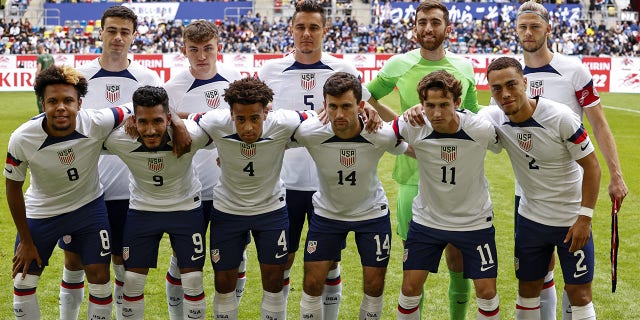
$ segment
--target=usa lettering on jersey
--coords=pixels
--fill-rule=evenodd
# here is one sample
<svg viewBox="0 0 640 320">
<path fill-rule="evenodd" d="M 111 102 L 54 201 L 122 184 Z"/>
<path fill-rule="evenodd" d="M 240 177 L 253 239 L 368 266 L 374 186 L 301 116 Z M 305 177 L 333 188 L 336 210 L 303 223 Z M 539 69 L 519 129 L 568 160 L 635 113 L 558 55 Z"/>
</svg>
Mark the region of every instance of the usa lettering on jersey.
<svg viewBox="0 0 640 320">
<path fill-rule="evenodd" d="M 304 90 L 308 91 L 312 90 L 315 86 L 315 73 L 305 73 L 301 74 L 301 86 Z"/>
<path fill-rule="evenodd" d="M 206 102 L 209 107 L 213 109 L 216 109 L 220 104 L 220 95 L 217 89 L 207 91 L 203 94 L 205 94 Z"/>
<path fill-rule="evenodd" d="M 516 133 L 519 146 L 523 151 L 527 152 L 531 150 L 532 148 L 532 134 L 528 132 L 519 132 L 517 133 Z"/>
<path fill-rule="evenodd" d="M 70 165 L 74 162 L 75 158 L 75 154 L 73 150 L 73 148 L 68 148 L 57 153 L 59 158 L 60 163 L 64 165 Z"/>
<path fill-rule="evenodd" d="M 448 164 L 456 160 L 457 156 L 457 146 L 453 145 L 449 145 L 447 146 L 441 146 L 441 159 L 447 163 Z"/>
<path fill-rule="evenodd" d="M 315 252 L 317 247 L 317 241 L 309 241 L 307 245 L 307 249 L 306 249 L 309 254 L 311 254 Z"/>
<path fill-rule="evenodd" d="M 246 158 L 249 159 L 256 155 L 256 145 L 252 143 L 253 144 L 249 144 L 243 143 L 241 149 L 241 155 Z"/>
<path fill-rule="evenodd" d="M 120 85 L 114 84 L 108 84 L 106 85 L 105 96 L 106 100 L 112 103 L 119 100 L 120 98 Z"/>
<path fill-rule="evenodd" d="M 163 160 L 163 158 L 148 158 L 148 168 L 154 172 L 158 173 L 164 169 Z"/>
<path fill-rule="evenodd" d="M 356 150 L 354 149 L 341 149 L 340 152 L 340 162 L 344 167 L 348 168 L 354 165 L 356 160 Z"/>
<path fill-rule="evenodd" d="M 544 92 L 544 85 L 543 80 L 534 80 L 529 82 L 530 84 L 530 96 L 533 97 L 542 96 Z"/>
</svg>

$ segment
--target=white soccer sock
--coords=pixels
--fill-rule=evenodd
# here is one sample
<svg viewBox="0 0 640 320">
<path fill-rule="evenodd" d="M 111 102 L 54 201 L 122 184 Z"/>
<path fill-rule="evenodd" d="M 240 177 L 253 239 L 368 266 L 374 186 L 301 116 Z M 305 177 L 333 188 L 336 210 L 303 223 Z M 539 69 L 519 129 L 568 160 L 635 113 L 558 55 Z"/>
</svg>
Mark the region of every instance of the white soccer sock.
<svg viewBox="0 0 640 320">
<path fill-rule="evenodd" d="M 84 270 L 74 271 L 69 270 L 65 267 L 63 270 L 62 280 L 60 285 L 59 300 L 60 320 L 72 319 L 73 320 L 78 319 L 80 307 L 84 296 Z"/>
<path fill-rule="evenodd" d="M 320 320 L 324 319 L 323 316 L 323 309 L 322 296 L 311 296 L 307 294 L 307 293 L 303 291 L 300 303 L 300 320 L 307 319 L 316 319 Z"/>
<path fill-rule="evenodd" d="M 202 271 L 195 271 L 193 272 L 185 273 L 181 274 L 182 282 L 182 286 L 184 290 L 184 308 L 183 319 L 204 319 L 206 315 L 206 303 L 203 285 L 203 280 Z"/>
<path fill-rule="evenodd" d="M 566 290 L 563 290 L 562 303 L 562 320 L 572 320 L 572 307 L 569 300 Z"/>
<path fill-rule="evenodd" d="M 169 317 L 172 320 L 178 320 L 183 318 L 183 301 L 184 291 L 182 286 L 180 270 L 179 269 L 177 258 L 172 255 L 170 260 L 170 264 L 166 276 L 166 295 L 168 307 Z"/>
<path fill-rule="evenodd" d="M 14 291 L 13 306 L 16 319 L 29 320 L 40 320 L 40 311 L 36 293 L 36 289 L 39 278 L 39 276 L 27 274 L 23 280 L 22 277 L 23 273 L 18 273 L 14 279 Z"/>
<path fill-rule="evenodd" d="M 500 318 L 499 302 L 499 298 L 497 294 L 491 299 L 486 299 L 476 298 L 478 309 L 477 320 L 483 319 L 484 320 L 499 320 Z"/>
<path fill-rule="evenodd" d="M 556 316 L 557 298 L 554 281 L 554 271 L 549 271 L 544 279 L 544 284 L 542 290 L 540 294 L 540 309 L 541 319 L 550 320 L 556 320 Z"/>
<path fill-rule="evenodd" d="M 245 289 L 246 277 L 246 267 L 247 257 L 246 248 L 243 252 L 243 255 L 242 260 L 238 268 L 238 274 L 235 291 L 238 303 L 239 305 Z"/>
<path fill-rule="evenodd" d="M 126 270 L 125 280 L 123 290 L 123 317 L 124 317 L 130 320 L 142 320 L 144 317 L 144 288 L 147 276 Z"/>
<path fill-rule="evenodd" d="M 334 320 L 338 319 L 339 310 L 340 306 L 342 291 L 342 286 L 340 272 L 340 265 L 338 264 L 337 268 L 329 271 L 325 280 L 325 283 L 322 294 L 323 300 L 323 308 L 324 320 Z"/>
<path fill-rule="evenodd" d="M 213 301 L 214 307 L 213 305 L 214 313 L 214 319 L 238 319 L 238 304 L 235 292 L 232 292 L 223 294 L 216 291 Z"/>
<path fill-rule="evenodd" d="M 114 286 L 114 292 L 113 296 L 115 299 L 115 311 L 117 320 L 123 320 L 122 312 L 123 300 L 123 288 L 125 276 L 125 270 L 124 265 L 112 264 L 115 277 Z"/>
<path fill-rule="evenodd" d="M 282 291 L 275 293 L 268 292 L 263 290 L 263 293 L 261 307 L 261 319 L 280 320 L 285 320 L 285 306 L 284 299 Z"/>
<path fill-rule="evenodd" d="M 359 319 L 364 320 L 377 320 L 381 319 L 382 310 L 383 306 L 383 294 L 378 297 L 373 297 L 363 293 L 363 298 L 361 302 L 359 317 Z"/>
<path fill-rule="evenodd" d="M 401 292 L 398 299 L 398 305 L 396 313 L 396 320 L 420 320 L 420 314 L 419 303 L 422 295 L 414 296 L 406 296 Z"/>
<path fill-rule="evenodd" d="M 524 298 L 518 295 L 516 303 L 517 303 L 516 308 L 516 320 L 541 320 L 540 313 L 540 297 L 532 298 Z"/>
<path fill-rule="evenodd" d="M 88 316 L 87 319 L 111 319 L 113 301 L 112 296 L 112 287 L 110 281 L 104 284 L 97 284 L 89 283 L 89 301 L 87 311 Z"/>
<path fill-rule="evenodd" d="M 592 302 L 589 302 L 587 305 L 583 306 L 571 306 L 572 312 L 572 316 L 574 320 L 594 320 L 596 319 L 596 315 L 594 307 Z"/>
<path fill-rule="evenodd" d="M 283 290 L 282 288 L 285 304 L 286 305 L 290 289 L 290 275 L 291 269 L 286 269 L 288 270 L 284 270 L 283 275 Z"/>
</svg>

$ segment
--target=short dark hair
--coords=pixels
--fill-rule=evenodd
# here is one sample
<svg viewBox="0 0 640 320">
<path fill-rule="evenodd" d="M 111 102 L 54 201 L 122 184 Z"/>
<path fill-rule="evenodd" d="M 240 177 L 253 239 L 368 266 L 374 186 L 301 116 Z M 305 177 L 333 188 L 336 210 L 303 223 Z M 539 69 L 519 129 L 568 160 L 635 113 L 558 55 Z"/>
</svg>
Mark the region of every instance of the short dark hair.
<svg viewBox="0 0 640 320">
<path fill-rule="evenodd" d="M 362 100 L 362 85 L 359 79 L 353 75 L 349 73 L 343 72 L 337 72 L 330 76 L 326 81 L 323 87 L 323 95 L 326 99 L 327 94 L 328 95 L 336 97 L 341 95 L 351 90 L 358 103 Z"/>
<path fill-rule="evenodd" d="M 77 70 L 69 66 L 59 66 L 53 65 L 41 71 L 36 77 L 34 87 L 36 95 L 40 100 L 44 99 L 44 93 L 47 86 L 59 84 L 65 84 L 74 86 L 78 94 L 78 98 L 83 97 L 86 95 L 88 88 L 88 83 L 85 77 Z"/>
<path fill-rule="evenodd" d="M 500 70 L 506 69 L 511 67 L 515 68 L 516 72 L 521 75 L 523 75 L 523 71 L 522 66 L 516 59 L 509 57 L 501 57 L 491 62 L 487 68 L 487 80 L 491 71 Z"/>
<path fill-rule="evenodd" d="M 140 87 L 134 91 L 132 98 L 134 113 L 135 114 L 138 106 L 141 107 L 154 107 L 160 104 L 163 106 L 163 111 L 168 114 L 169 112 L 169 102 L 168 95 L 165 89 L 161 87 L 151 86 L 148 85 Z"/>
<path fill-rule="evenodd" d="M 125 6 L 112 6 L 103 12 L 101 20 L 101 25 L 103 29 L 107 18 L 112 17 L 120 18 L 131 21 L 133 25 L 133 32 L 135 32 L 137 28 L 138 24 L 138 18 L 136 14 L 129 8 Z"/>
<path fill-rule="evenodd" d="M 197 21 L 192 21 L 184 28 L 183 35 L 184 41 L 191 41 L 197 43 L 204 43 L 209 41 L 212 39 L 218 39 L 218 27 L 214 23 L 203 20 L 195 20 Z"/>
<path fill-rule="evenodd" d="M 456 102 L 462 95 L 462 83 L 450 73 L 444 70 L 440 70 L 430 73 L 422 79 L 420 81 L 417 86 L 418 93 L 421 104 L 427 99 L 427 94 L 428 90 L 436 89 L 441 90 L 444 96 L 450 94 Z"/>
<path fill-rule="evenodd" d="M 445 21 L 445 25 L 448 26 L 450 22 L 449 19 L 449 13 L 448 9 L 444 4 L 437 0 L 428 0 L 421 2 L 416 9 L 415 14 L 414 20 L 414 24 L 417 25 L 417 14 L 418 12 L 422 12 L 434 9 L 440 9 L 443 13 Z"/>
<path fill-rule="evenodd" d="M 261 103 L 264 109 L 273 99 L 274 94 L 271 88 L 262 81 L 254 78 L 242 78 L 244 79 L 237 80 L 231 83 L 225 91 L 224 99 L 232 108 L 235 103 L 249 105 L 247 104 Z"/>
<path fill-rule="evenodd" d="M 292 17 L 292 23 L 294 23 L 296 16 L 299 12 L 314 13 L 320 13 L 322 20 L 322 26 L 325 26 L 326 22 L 326 15 L 325 10 L 321 3 L 315 0 L 302 0 L 295 3 L 295 11 Z"/>
</svg>

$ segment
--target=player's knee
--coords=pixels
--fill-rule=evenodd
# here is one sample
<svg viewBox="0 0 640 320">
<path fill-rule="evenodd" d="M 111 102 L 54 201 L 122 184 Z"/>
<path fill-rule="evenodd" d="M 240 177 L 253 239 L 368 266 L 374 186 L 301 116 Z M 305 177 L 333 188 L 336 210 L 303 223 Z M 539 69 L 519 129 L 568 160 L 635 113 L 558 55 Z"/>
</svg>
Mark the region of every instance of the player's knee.
<svg viewBox="0 0 640 320">
<path fill-rule="evenodd" d="M 217 292 L 224 294 L 232 292 L 235 294 L 235 290 L 237 279 L 237 272 L 236 268 L 231 270 L 214 270 L 214 278 L 215 288 Z"/>
<path fill-rule="evenodd" d="M 64 250 L 64 262 L 65 268 L 66 268 L 71 271 L 79 271 L 84 269 L 84 265 L 82 263 L 81 257 L 77 254 L 67 250 Z"/>
<path fill-rule="evenodd" d="M 477 298 L 486 299 L 484 300 L 489 300 L 497 296 L 497 291 L 495 285 L 493 286 L 484 286 L 476 287 L 476 294 Z"/>
<path fill-rule="evenodd" d="M 588 284 L 574 285 L 566 284 L 565 289 L 569 298 L 570 302 L 572 306 L 584 306 L 588 304 L 592 301 L 592 297 L 591 284 L 587 283 Z"/>
<path fill-rule="evenodd" d="M 204 289 L 203 288 L 203 277 L 201 271 L 192 271 L 194 272 L 181 273 L 181 277 L 182 285 L 185 294 L 191 296 L 196 296 L 202 293 Z"/>
<path fill-rule="evenodd" d="M 325 280 L 324 278 L 319 277 L 315 277 L 308 274 L 305 274 L 303 284 L 303 289 L 308 295 L 313 296 L 317 296 L 321 295 L 324 288 Z"/>
<path fill-rule="evenodd" d="M 377 297 L 382 295 L 384 288 L 384 273 L 383 275 L 379 275 L 372 277 L 367 277 L 364 282 L 364 292 L 365 294 L 373 297 Z"/>
<path fill-rule="evenodd" d="M 85 266 L 85 274 L 88 282 L 98 284 L 102 284 L 106 283 L 110 281 L 110 277 L 109 264 L 93 264 Z"/>
<path fill-rule="evenodd" d="M 38 283 L 39 277 L 40 276 L 29 274 L 28 274 L 23 278 L 23 274 L 22 273 L 18 273 L 14 278 L 14 287 L 17 289 L 27 289 L 36 288 Z"/>
<path fill-rule="evenodd" d="M 421 295 L 422 291 L 422 285 L 419 285 L 416 283 L 405 281 L 404 280 L 401 289 L 401 293 L 406 296 L 408 297 Z"/>
<path fill-rule="evenodd" d="M 123 291 L 124 295 L 131 297 L 136 297 L 140 296 L 144 294 L 144 288 L 146 281 L 146 275 L 130 271 L 126 271 L 124 284 Z"/>
</svg>

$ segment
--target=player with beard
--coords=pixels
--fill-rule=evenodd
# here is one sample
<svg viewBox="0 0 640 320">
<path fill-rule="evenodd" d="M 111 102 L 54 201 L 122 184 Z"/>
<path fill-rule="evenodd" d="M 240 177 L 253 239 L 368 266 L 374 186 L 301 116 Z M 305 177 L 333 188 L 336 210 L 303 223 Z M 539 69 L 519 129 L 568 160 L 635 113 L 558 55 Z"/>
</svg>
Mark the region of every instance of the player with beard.
<svg viewBox="0 0 640 320">
<path fill-rule="evenodd" d="M 327 31 L 325 10 L 320 3 L 314 0 L 304 0 L 296 3 L 295 12 L 291 21 L 291 29 L 295 50 L 283 58 L 267 61 L 259 72 L 259 76 L 274 92 L 273 109 L 283 108 L 294 110 L 321 110 L 324 101 L 322 89 L 328 77 L 337 72 L 347 72 L 359 78 L 360 74 L 353 65 L 322 51 L 324 37 Z M 305 220 L 309 221 L 313 213 L 312 197 L 318 187 L 315 164 L 305 147 L 286 150 L 281 174 L 287 193 L 286 200 L 290 223 L 290 244 L 288 261 L 284 273 L 284 293 L 286 302 L 290 286 L 289 277 L 299 244 Z M 323 292 L 324 310 L 324 319 L 337 319 L 342 293 L 342 287 L 338 259 L 328 272 Z M 367 101 L 371 95 L 363 86 L 363 100 Z"/>
<path fill-rule="evenodd" d="M 156 268 L 159 244 L 164 233 L 168 234 L 178 261 L 180 276 L 184 290 L 184 304 L 180 319 L 205 319 L 206 305 L 203 286 L 202 269 L 207 256 L 204 236 L 205 226 L 200 195 L 201 185 L 197 177 L 192 161 L 197 149 L 205 147 L 211 142 L 207 134 L 193 121 L 184 121 L 193 141 L 193 150 L 179 157 L 173 153 L 170 124 L 172 118 L 169 112 L 169 100 L 166 92 L 162 87 L 144 86 L 137 89 L 132 96 L 137 137 L 132 137 L 122 128 L 114 131 L 104 143 L 105 149 L 121 158 L 131 171 L 130 186 L 131 194 L 122 243 L 123 257 L 126 269 L 123 293 L 122 316 L 127 319 L 143 319 L 145 305 L 144 288 L 149 268 Z"/>
<path fill-rule="evenodd" d="M 372 96 L 368 102 L 376 108 L 383 120 L 390 121 L 397 115 L 391 109 L 381 104 L 378 100 L 392 92 L 397 86 L 400 97 L 400 108 L 401 112 L 421 103 L 416 88 L 418 83 L 425 75 L 437 70 L 445 70 L 454 75 L 462 84 L 461 108 L 474 112 L 478 111 L 477 95 L 473 68 L 470 62 L 463 57 L 455 55 L 445 50 L 443 43 L 451 30 L 449 23 L 449 13 L 447 7 L 438 1 L 428 0 L 419 4 L 416 10 L 414 36 L 421 47 L 401 55 L 397 55 L 388 60 L 375 78 L 367 86 Z M 405 155 L 399 155 L 396 159 L 393 176 L 398 185 L 397 222 L 397 234 L 406 241 L 409 224 L 412 214 L 412 203 L 418 192 L 419 173 L 417 161 Z M 460 320 L 465 318 L 470 295 L 471 281 L 463 277 L 462 254 L 450 244 L 445 251 L 447 264 L 450 272 L 449 305 L 451 319 Z"/>
<path fill-rule="evenodd" d="M 518 10 L 516 25 L 516 32 L 523 49 L 524 63 L 524 74 L 528 79 L 527 93 L 529 97 L 541 96 L 570 106 L 572 110 L 582 118 L 585 113 L 592 128 L 595 138 L 604 158 L 610 173 L 610 179 L 608 188 L 611 201 L 616 202 L 620 205 L 629 191 L 624 181 L 614 138 L 605 116 L 592 76 L 589 71 L 578 59 L 565 56 L 557 52 L 553 52 L 547 47 L 547 42 L 551 33 L 551 25 L 549 21 L 549 13 L 543 5 L 534 1 L 529 1 L 522 4 Z M 557 299 L 553 276 L 555 259 L 552 259 L 541 296 L 541 308 L 542 318 L 552 320 L 556 318 L 556 309 Z M 562 310 L 563 320 L 571 320 L 571 307 L 566 293 L 563 289 Z M 516 185 L 516 209 L 521 195 L 521 189 Z"/>
</svg>

